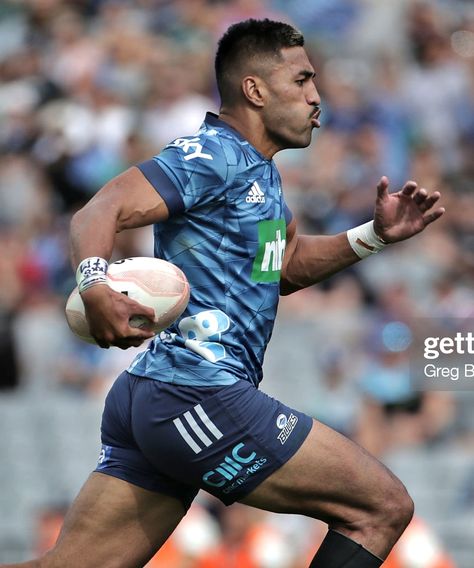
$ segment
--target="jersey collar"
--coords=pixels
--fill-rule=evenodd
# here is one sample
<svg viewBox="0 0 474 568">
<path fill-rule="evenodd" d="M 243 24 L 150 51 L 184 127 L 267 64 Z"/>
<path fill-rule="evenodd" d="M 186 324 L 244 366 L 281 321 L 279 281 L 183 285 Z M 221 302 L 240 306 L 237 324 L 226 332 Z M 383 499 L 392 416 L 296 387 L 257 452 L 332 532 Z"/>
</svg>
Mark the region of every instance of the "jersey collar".
<svg viewBox="0 0 474 568">
<path fill-rule="evenodd" d="M 211 126 L 222 128 L 230 132 L 240 140 L 244 142 L 248 142 L 238 131 L 233 128 L 227 123 L 219 118 L 218 115 L 212 112 L 206 112 L 205 123 Z"/>
<path fill-rule="evenodd" d="M 244 137 L 236 130 L 232 127 L 226 122 L 220 119 L 216 113 L 210 112 L 206 112 L 205 123 L 210 126 L 222 128 L 226 130 L 241 141 L 246 143 L 251 148 L 259 155 L 261 159 L 267 162 L 272 162 L 272 160 L 269 160 L 264 156 Z"/>
</svg>

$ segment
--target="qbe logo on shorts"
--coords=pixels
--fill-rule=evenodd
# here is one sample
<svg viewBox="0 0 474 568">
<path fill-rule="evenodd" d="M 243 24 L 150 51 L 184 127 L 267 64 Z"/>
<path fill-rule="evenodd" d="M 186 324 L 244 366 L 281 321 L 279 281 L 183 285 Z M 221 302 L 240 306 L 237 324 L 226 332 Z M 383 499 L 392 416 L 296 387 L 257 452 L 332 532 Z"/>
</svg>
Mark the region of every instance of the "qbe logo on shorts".
<svg viewBox="0 0 474 568">
<path fill-rule="evenodd" d="M 283 446 L 293 431 L 298 421 L 298 417 L 292 413 L 291 413 L 288 419 L 283 413 L 279 415 L 276 422 L 277 426 L 281 431 L 277 438 Z"/>
</svg>

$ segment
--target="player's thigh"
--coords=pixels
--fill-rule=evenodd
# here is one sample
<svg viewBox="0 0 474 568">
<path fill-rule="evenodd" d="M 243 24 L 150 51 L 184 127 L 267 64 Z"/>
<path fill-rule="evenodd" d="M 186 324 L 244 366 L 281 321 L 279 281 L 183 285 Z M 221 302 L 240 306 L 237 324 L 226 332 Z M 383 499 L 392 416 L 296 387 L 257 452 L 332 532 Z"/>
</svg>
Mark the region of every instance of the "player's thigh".
<svg viewBox="0 0 474 568">
<path fill-rule="evenodd" d="M 183 504 L 176 498 L 146 490 L 117 478 L 94 471 L 88 479 L 68 512 L 56 546 L 46 555 L 41 564 L 42 568 L 125 568 L 142 568 L 173 531 L 186 512 Z"/>
<path fill-rule="evenodd" d="M 295 455 L 240 502 L 256 507 L 277 512 L 302 514 L 323 520 L 329 524 L 346 523 L 363 517 L 365 513 L 370 515 L 379 512 L 391 497 L 396 497 L 398 491 L 404 491 L 401 482 L 382 464 L 361 447 L 318 421 L 314 421 L 312 429 L 304 442 Z"/>
</svg>

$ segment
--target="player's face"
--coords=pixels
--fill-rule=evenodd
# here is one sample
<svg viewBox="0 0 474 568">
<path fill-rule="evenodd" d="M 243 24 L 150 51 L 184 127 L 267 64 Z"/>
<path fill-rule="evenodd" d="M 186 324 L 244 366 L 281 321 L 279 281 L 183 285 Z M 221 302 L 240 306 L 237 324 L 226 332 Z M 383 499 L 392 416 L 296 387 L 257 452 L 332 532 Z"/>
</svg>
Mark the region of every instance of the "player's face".
<svg viewBox="0 0 474 568">
<path fill-rule="evenodd" d="M 320 98 L 314 82 L 314 70 L 303 47 L 297 47 L 281 49 L 282 60 L 277 63 L 269 73 L 265 82 L 268 90 L 263 113 L 263 117 L 268 135 L 280 149 L 286 148 L 305 147 L 310 144 L 313 127 L 319 128 L 319 111 Z"/>
</svg>

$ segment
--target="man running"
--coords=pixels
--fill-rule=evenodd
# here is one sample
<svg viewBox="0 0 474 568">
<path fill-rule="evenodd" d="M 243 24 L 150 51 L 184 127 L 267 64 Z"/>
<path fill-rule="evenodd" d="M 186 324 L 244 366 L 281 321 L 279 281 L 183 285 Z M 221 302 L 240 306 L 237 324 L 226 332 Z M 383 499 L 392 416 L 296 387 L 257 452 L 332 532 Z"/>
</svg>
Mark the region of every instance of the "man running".
<svg viewBox="0 0 474 568">
<path fill-rule="evenodd" d="M 156 256 L 177 264 L 190 279 L 191 297 L 186 311 L 170 328 L 156 337 L 114 384 L 106 400 L 102 424 L 102 451 L 98 464 L 69 511 L 56 546 L 42 558 L 22 566 L 53 568 L 142 567 L 155 554 L 185 514 L 198 490 L 203 488 L 229 505 L 236 501 L 270 511 L 302 514 L 325 521 L 330 530 L 310 566 L 316 568 L 378 568 L 412 518 L 413 504 L 401 482 L 365 450 L 326 426 L 259 391 L 264 353 L 271 334 L 280 294 L 288 294 L 311 285 L 394 243 L 415 235 L 441 216 L 445 209 L 433 207 L 440 197 L 408 181 L 399 192 L 388 194 L 388 180 L 383 176 L 378 184 L 373 221 L 334 236 L 308 236 L 298 234 L 295 220 L 285 202 L 280 177 L 272 158 L 280 149 L 308 147 L 314 127 L 319 128 L 320 100 L 314 81 L 315 73 L 305 51 L 303 35 L 287 24 L 265 20 L 248 20 L 231 26 L 219 42 L 215 64 L 217 82 L 222 102 L 219 116 L 208 114 L 198 133 L 173 140 L 158 156 L 123 173 L 105 185 L 73 219 L 71 229 L 72 257 L 92 334 L 102 348 L 136 346 L 151 338 L 151 333 L 128 326 L 131 315 L 153 316 L 153 311 L 103 285 L 117 231 L 153 224 Z"/>
</svg>

